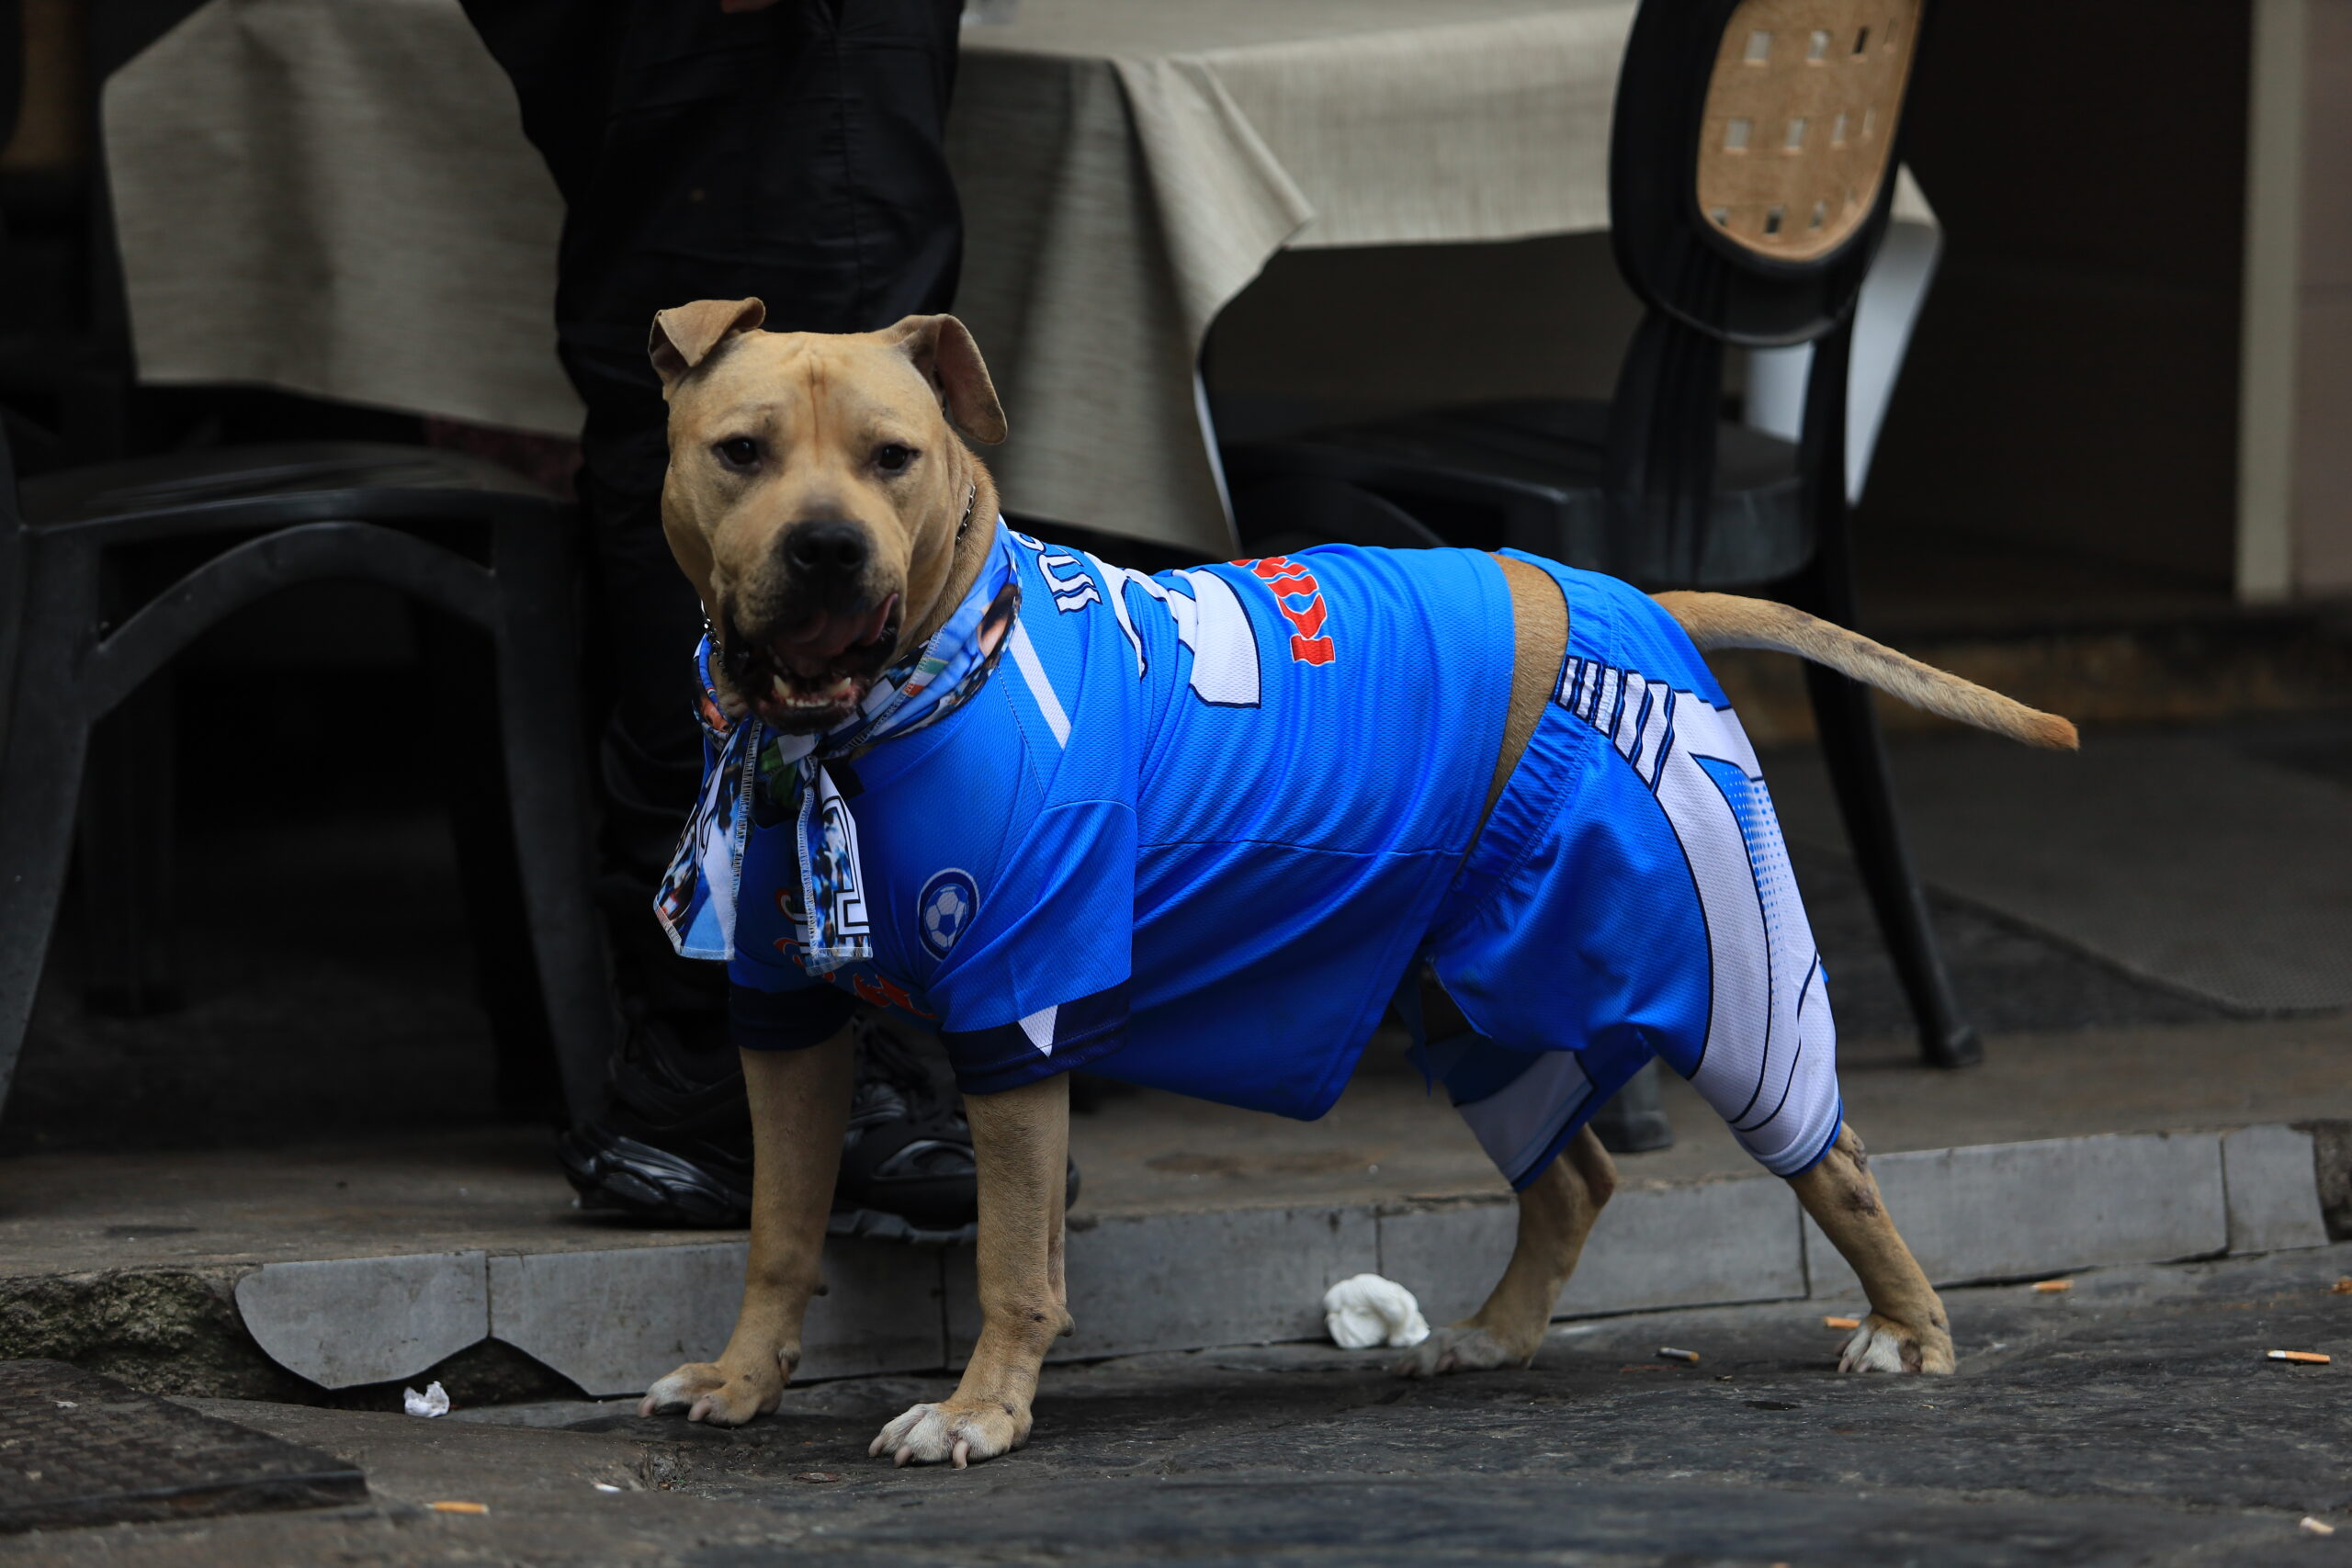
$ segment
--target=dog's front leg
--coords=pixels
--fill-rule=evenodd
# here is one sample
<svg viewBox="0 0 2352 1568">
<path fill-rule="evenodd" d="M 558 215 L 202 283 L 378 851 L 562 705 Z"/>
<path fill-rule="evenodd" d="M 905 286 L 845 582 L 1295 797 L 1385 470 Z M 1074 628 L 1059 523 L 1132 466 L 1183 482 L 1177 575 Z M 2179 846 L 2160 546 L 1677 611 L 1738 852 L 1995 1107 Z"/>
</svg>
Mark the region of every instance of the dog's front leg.
<svg viewBox="0 0 2352 1568">
<path fill-rule="evenodd" d="M 1027 1440 L 1040 1368 L 1052 1341 L 1072 1330 L 1063 1281 L 1062 1242 L 1069 1125 L 1068 1077 L 1059 1074 L 1020 1089 L 966 1099 L 978 1167 L 978 1223 L 977 1269 L 983 1327 L 955 1396 L 943 1403 L 916 1404 L 887 1425 L 868 1449 L 871 1455 L 891 1454 L 896 1463 L 952 1461 L 957 1468 L 1012 1450 Z"/>
<path fill-rule="evenodd" d="M 1802 1205 L 1860 1277 L 1872 1311 L 1850 1337 L 1841 1356 L 1840 1371 L 1951 1373 L 1955 1368 L 1955 1357 L 1944 1306 L 1895 1228 L 1871 1177 L 1861 1140 L 1849 1127 L 1842 1128 L 1828 1155 L 1791 1182 Z"/>
<path fill-rule="evenodd" d="M 802 1355 L 802 1326 L 808 1302 L 821 1290 L 821 1253 L 852 1091 L 854 1043 L 846 1027 L 831 1040 L 807 1050 L 741 1053 L 753 1134 L 752 1211 L 745 1292 L 734 1331 L 718 1363 L 687 1363 L 655 1382 L 640 1403 L 641 1414 L 685 1408 L 691 1419 L 734 1427 L 774 1409 Z"/>
</svg>

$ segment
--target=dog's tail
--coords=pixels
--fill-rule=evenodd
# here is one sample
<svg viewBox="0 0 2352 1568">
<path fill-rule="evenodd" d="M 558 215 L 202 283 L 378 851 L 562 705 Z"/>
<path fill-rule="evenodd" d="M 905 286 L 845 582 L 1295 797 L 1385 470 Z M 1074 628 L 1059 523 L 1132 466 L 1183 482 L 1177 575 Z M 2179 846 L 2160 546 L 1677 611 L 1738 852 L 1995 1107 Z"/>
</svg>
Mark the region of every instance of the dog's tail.
<svg viewBox="0 0 2352 1568">
<path fill-rule="evenodd" d="M 2034 746 L 2058 750 L 2078 749 L 2075 727 L 2064 717 L 2035 710 L 1991 690 L 1912 659 L 1860 634 L 1787 605 L 1764 600 L 1710 592 L 1668 592 L 1654 596 L 1702 649 L 1737 648 L 1779 650 L 1817 662 L 1928 711 Z"/>
</svg>

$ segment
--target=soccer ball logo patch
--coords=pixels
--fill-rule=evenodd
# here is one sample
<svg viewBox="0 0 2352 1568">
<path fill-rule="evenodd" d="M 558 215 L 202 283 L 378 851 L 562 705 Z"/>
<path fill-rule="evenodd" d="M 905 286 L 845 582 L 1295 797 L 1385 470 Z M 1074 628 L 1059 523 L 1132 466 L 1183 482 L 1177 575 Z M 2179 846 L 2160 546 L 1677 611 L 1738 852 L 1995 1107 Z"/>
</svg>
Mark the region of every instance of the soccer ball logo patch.
<svg viewBox="0 0 2352 1568">
<path fill-rule="evenodd" d="M 978 901 L 977 886 L 970 875 L 958 868 L 938 872 L 925 884 L 918 898 L 918 927 L 923 942 L 936 957 L 945 957 L 977 914 Z"/>
</svg>

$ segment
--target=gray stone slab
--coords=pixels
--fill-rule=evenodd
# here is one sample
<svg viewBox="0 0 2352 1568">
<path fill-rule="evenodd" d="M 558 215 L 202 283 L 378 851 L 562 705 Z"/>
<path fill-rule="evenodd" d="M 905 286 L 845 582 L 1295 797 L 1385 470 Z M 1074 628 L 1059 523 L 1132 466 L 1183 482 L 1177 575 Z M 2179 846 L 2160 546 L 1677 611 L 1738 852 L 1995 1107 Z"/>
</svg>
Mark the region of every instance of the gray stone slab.
<svg viewBox="0 0 2352 1568">
<path fill-rule="evenodd" d="M 1410 1290 L 1433 1327 L 1461 1321 L 1477 1309 L 1500 1276 L 1516 1241 L 1516 1204 L 1501 1201 L 1458 1204 L 1380 1216 L 1378 1272 Z"/>
<path fill-rule="evenodd" d="M 1577 1269 L 1554 1312 L 1557 1317 L 1678 1306 L 1797 1298 L 1806 1294 L 1798 1206 L 1784 1182 L 1765 1178 L 1622 1189 L 1601 1214 Z M 1506 1203 L 1460 1206 L 1386 1215 L 1380 1219 L 1382 1272 L 1413 1291 L 1432 1325 L 1458 1321 L 1476 1309 L 1501 1273 L 1516 1238 L 1516 1207 Z"/>
<path fill-rule="evenodd" d="M 408 1378 L 484 1338 L 491 1330 L 484 1253 L 466 1252 L 271 1263 L 241 1277 L 233 1292 L 240 1315 L 257 1344 L 278 1364 L 329 1389 Z"/>
<path fill-rule="evenodd" d="M 1929 1278 L 1938 1285 L 2046 1274 L 2080 1267 L 2163 1260 L 2222 1253 L 2229 1242 L 2219 1134 L 2202 1133 L 2104 1135 L 1878 1156 L 1870 1161 L 1893 1218 Z M 1804 1228 L 1812 1296 L 1851 1302 L 1860 1297 L 1859 1280 L 1808 1218 Z"/>
<path fill-rule="evenodd" d="M 1552 1316 L 1798 1298 L 1804 1293 L 1804 1246 L 1797 1234 L 1797 1202 L 1784 1181 L 1751 1179 L 1622 1188 L 1605 1209 Z M 1413 1292 L 1431 1324 L 1453 1324 L 1470 1315 L 1501 1276 L 1517 1235 L 1517 1208 L 1510 1203 L 1477 1203 L 1381 1217 L 1381 1272 Z"/>
<path fill-rule="evenodd" d="M 1377 1270 L 1379 1257 L 1375 1223 L 1368 1207 L 1251 1210 L 1104 1218 L 1068 1235 L 1067 1277 L 1076 1335 L 1058 1343 L 1053 1359 L 1303 1339 L 1323 1335 L 1321 1296 L 1330 1284 L 1359 1272 Z M 979 1325 L 971 1249 L 956 1248 L 946 1256 L 947 1323 L 952 1361 L 959 1362 L 969 1353 Z"/>
<path fill-rule="evenodd" d="M 1800 1208 L 1786 1182 L 1773 1177 L 1756 1177 L 1670 1187 L 1623 1189 L 1605 1209 L 1555 1315 L 1564 1315 L 1725 1303 L 1793 1299 L 1806 1294 Z"/>
<path fill-rule="evenodd" d="M 600 1396 L 637 1393 L 684 1361 L 714 1359 L 727 1344 L 741 1297 L 747 1248 L 741 1241 L 668 1247 L 495 1257 L 489 1260 L 491 1332 Z M 943 1366 L 939 1256 L 933 1251 L 878 1244 L 833 1242 L 826 1249 L 827 1293 L 812 1303 L 804 1329 L 803 1380 Z"/>
<path fill-rule="evenodd" d="M 2262 1252 L 2324 1246 L 2328 1237 L 2319 1199 L 2312 1134 L 2285 1125 L 2273 1124 L 2240 1129 L 2222 1137 L 2222 1153 L 2226 1190 L 2229 1250 L 2233 1253 Z"/>
</svg>

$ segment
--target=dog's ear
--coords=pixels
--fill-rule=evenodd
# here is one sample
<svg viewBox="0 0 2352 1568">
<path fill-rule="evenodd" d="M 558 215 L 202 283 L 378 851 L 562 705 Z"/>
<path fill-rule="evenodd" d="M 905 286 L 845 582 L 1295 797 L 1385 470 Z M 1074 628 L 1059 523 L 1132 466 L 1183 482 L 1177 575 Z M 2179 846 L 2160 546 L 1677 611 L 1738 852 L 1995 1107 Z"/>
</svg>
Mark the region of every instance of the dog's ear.
<svg viewBox="0 0 2352 1568">
<path fill-rule="evenodd" d="M 657 312 L 649 336 L 648 352 L 665 389 L 733 335 L 759 329 L 764 319 L 764 305 L 758 298 L 735 300 L 702 300 Z"/>
<path fill-rule="evenodd" d="M 994 446 L 1006 438 L 1007 423 L 986 367 L 968 330 L 953 315 L 908 316 L 886 331 L 934 389 L 954 427 L 975 441 Z"/>
</svg>

